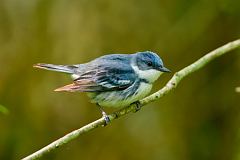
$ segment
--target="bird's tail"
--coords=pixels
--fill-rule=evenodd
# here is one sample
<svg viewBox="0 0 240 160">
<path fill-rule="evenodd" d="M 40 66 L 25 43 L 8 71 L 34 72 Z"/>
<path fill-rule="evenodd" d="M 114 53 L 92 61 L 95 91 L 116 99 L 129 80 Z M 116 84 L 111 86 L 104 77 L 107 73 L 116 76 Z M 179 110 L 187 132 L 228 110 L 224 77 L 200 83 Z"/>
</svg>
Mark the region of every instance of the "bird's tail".
<svg viewBox="0 0 240 160">
<path fill-rule="evenodd" d="M 43 63 L 40 63 L 33 65 L 33 67 L 38 68 L 49 70 L 58 72 L 62 72 L 66 73 L 73 74 L 75 69 L 77 68 L 77 66 L 71 65 L 59 65 L 47 64 Z"/>
</svg>

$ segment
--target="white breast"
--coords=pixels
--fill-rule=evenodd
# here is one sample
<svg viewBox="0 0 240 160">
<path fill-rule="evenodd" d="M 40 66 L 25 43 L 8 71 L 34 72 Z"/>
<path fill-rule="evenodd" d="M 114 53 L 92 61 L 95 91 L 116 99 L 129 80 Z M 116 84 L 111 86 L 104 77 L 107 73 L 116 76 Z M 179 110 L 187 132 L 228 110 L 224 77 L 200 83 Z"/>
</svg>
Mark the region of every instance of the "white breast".
<svg viewBox="0 0 240 160">
<path fill-rule="evenodd" d="M 76 74 L 72 74 L 71 77 L 73 80 L 78 79 L 80 76 Z"/>
<path fill-rule="evenodd" d="M 151 83 L 152 83 L 157 80 L 162 73 L 162 72 L 159 71 L 154 69 L 146 70 L 141 70 L 138 68 L 139 67 L 134 65 L 132 66 L 135 72 L 139 77 L 139 78 L 144 79 Z"/>
<path fill-rule="evenodd" d="M 97 95 L 94 95 L 95 98 L 93 99 L 92 100 L 93 103 L 97 103 L 102 106 L 105 107 L 113 107 L 117 108 L 118 107 L 122 107 L 130 105 L 132 103 L 142 99 L 143 98 L 149 94 L 152 88 L 152 85 L 148 83 L 142 82 L 141 83 L 138 89 L 135 94 L 125 99 L 122 98 L 125 98 L 121 96 L 121 92 L 123 91 L 115 91 L 107 92 L 103 92 Z M 94 93 L 88 93 L 88 95 L 91 99 L 92 98 Z"/>
</svg>

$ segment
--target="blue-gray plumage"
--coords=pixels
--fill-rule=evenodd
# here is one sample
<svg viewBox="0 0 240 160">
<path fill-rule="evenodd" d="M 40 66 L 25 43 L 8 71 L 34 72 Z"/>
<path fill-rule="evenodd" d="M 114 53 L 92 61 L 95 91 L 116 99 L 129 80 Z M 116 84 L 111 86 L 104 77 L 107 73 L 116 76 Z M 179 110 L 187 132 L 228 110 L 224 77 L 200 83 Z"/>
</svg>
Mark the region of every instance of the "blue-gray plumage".
<svg viewBox="0 0 240 160">
<path fill-rule="evenodd" d="M 64 86 L 55 90 L 56 91 L 66 91 L 73 92 L 78 91 L 83 92 L 87 92 L 92 102 L 105 107 L 121 107 L 126 106 L 143 98 L 151 91 L 152 86 L 153 82 L 157 80 L 161 73 L 171 71 L 165 68 L 161 59 L 157 54 L 149 51 L 144 52 L 138 52 L 134 54 L 112 54 L 103 56 L 84 64 L 68 65 L 38 64 L 34 65 L 35 67 L 50 70 L 61 72 L 70 73 L 74 81 L 72 84 Z"/>
</svg>

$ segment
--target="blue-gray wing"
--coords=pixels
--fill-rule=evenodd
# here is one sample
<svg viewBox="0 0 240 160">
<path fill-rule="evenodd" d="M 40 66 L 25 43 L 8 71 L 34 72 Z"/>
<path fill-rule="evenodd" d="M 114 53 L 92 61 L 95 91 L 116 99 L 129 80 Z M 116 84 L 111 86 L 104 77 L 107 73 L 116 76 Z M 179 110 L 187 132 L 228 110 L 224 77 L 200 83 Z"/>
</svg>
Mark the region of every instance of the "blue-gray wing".
<svg viewBox="0 0 240 160">
<path fill-rule="evenodd" d="M 80 74 L 79 78 L 75 79 L 73 83 L 69 85 L 56 89 L 56 91 L 68 91 L 75 92 L 73 91 L 90 92 L 103 92 L 117 90 L 123 90 L 127 88 L 133 84 L 135 82 L 136 78 L 135 72 L 129 64 L 127 64 L 116 62 L 107 62 L 109 63 L 94 65 L 89 67 L 85 72 Z"/>
</svg>

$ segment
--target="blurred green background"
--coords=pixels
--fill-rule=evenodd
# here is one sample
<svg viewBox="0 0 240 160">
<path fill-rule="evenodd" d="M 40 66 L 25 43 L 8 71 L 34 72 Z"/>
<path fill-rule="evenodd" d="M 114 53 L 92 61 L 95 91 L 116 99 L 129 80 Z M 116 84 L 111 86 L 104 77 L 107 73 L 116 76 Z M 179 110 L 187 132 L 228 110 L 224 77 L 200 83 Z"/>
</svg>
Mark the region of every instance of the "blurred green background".
<svg viewBox="0 0 240 160">
<path fill-rule="evenodd" d="M 19 159 L 39 149 L 69 132 L 82 126 L 102 116 L 94 104 L 90 104 L 85 94 L 77 93 L 57 93 L 52 91 L 56 88 L 68 84 L 71 80 L 66 75 L 36 69 L 31 66 L 39 62 L 59 64 L 69 64 L 82 63 L 108 53 L 131 53 L 148 50 L 156 52 L 163 58 L 166 66 L 173 71 L 177 71 L 188 65 L 210 51 L 228 42 L 240 38 L 240 1 L 236 0 L 116 0 L 93 0 L 0 0 L 0 103 L 1 107 L 0 116 L 0 159 Z M 98 129 L 82 136 L 63 147 L 47 155 L 43 159 L 66 160 L 64 159 L 104 160 L 108 159 L 115 160 L 127 159 L 176 160 L 240 160 L 240 94 L 235 92 L 235 88 L 240 85 L 240 50 L 236 50 L 231 53 L 223 56 L 208 65 L 203 69 L 184 79 L 176 90 L 158 101 L 150 104 L 135 114 L 131 114 L 116 121 L 107 127 Z M 172 74 L 164 74 L 154 86 L 155 91 L 161 87 L 171 78 Z"/>
</svg>

